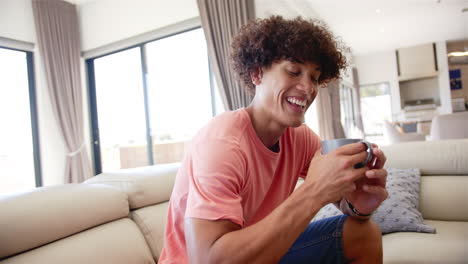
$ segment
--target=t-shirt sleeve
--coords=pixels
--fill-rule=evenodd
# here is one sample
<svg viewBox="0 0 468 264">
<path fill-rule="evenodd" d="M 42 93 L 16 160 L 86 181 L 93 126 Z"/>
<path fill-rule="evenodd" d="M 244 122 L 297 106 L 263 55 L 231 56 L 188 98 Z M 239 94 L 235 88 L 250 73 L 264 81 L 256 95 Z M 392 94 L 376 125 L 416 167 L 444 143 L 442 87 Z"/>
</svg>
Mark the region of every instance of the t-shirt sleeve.
<svg viewBox="0 0 468 264">
<path fill-rule="evenodd" d="M 243 227 L 244 222 L 241 193 L 244 185 L 245 175 L 245 161 L 244 156 L 238 146 L 234 143 L 227 140 L 212 140 L 202 144 L 194 145 L 192 151 L 191 168 L 189 178 L 189 189 L 185 217 L 190 217 L 211 220 L 229 220 Z"/>
<path fill-rule="evenodd" d="M 301 128 L 303 129 L 302 138 L 298 142 L 304 146 L 306 146 L 304 149 L 304 156 L 303 169 L 301 170 L 300 177 L 304 179 L 306 178 L 310 163 L 310 162 L 318 149 L 320 149 L 321 145 L 321 140 L 319 136 L 306 125 L 304 124 Z"/>
</svg>

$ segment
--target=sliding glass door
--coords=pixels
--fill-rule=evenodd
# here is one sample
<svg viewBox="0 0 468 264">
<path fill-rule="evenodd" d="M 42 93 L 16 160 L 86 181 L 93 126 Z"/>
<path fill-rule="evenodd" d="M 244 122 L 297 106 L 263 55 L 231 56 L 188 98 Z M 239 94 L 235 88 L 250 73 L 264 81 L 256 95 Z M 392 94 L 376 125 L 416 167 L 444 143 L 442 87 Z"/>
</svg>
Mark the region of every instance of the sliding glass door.
<svg viewBox="0 0 468 264">
<path fill-rule="evenodd" d="M 193 135 L 212 117 L 212 107 L 210 85 L 210 77 L 207 50 L 202 29 L 198 29 L 148 43 L 145 47 L 148 65 L 147 69 L 149 104 L 149 112 L 151 128 L 151 135 L 154 148 L 153 163 L 157 164 L 181 161 L 188 143 Z"/>
<path fill-rule="evenodd" d="M 178 162 L 182 160 L 187 146 L 194 134 L 216 114 L 216 104 L 219 100 L 214 98 L 208 63 L 207 49 L 202 29 L 198 28 L 145 43 L 117 52 L 87 60 L 88 75 L 90 87 L 90 97 L 96 173 L 155 164 Z"/>
<path fill-rule="evenodd" d="M 141 70 L 140 47 L 130 49 L 107 56 L 99 58 L 94 61 L 96 93 L 96 98 L 98 117 L 100 155 L 102 164 L 102 170 L 107 171 L 124 168 L 148 165 L 146 146 L 146 141 L 145 110 L 143 101 L 144 97 Z"/>
</svg>

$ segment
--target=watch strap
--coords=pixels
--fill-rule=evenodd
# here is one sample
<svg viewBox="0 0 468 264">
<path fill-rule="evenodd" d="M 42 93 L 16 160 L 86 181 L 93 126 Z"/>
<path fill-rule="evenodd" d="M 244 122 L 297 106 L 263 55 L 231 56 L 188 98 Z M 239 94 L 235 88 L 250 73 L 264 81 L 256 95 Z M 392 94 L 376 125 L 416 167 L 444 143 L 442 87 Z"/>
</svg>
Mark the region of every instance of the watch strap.
<svg viewBox="0 0 468 264">
<path fill-rule="evenodd" d="M 344 198 L 348 206 L 351 210 L 352 212 L 358 216 L 364 217 L 368 217 L 372 215 L 372 213 L 368 214 L 364 214 L 359 212 L 346 198 Z"/>
</svg>

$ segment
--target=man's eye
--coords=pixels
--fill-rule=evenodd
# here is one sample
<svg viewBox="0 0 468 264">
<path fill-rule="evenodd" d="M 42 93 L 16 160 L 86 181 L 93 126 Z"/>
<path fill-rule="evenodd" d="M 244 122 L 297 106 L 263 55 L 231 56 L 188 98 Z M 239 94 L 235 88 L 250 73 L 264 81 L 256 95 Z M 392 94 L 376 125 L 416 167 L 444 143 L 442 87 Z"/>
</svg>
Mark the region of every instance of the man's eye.
<svg viewBox="0 0 468 264">
<path fill-rule="evenodd" d="M 291 75 L 295 76 L 299 76 L 300 74 L 300 72 L 296 71 L 288 71 Z"/>
</svg>

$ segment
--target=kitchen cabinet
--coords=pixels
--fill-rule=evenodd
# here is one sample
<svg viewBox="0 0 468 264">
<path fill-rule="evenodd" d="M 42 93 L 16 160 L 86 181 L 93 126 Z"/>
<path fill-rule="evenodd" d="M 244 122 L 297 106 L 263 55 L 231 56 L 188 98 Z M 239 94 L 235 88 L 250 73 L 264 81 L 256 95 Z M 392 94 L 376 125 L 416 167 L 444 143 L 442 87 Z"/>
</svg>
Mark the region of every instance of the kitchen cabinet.
<svg viewBox="0 0 468 264">
<path fill-rule="evenodd" d="M 399 81 L 405 81 L 424 78 L 435 77 L 438 75 L 438 71 L 436 53 L 436 47 L 434 43 L 427 44 L 398 49 L 396 52 L 397 59 L 398 73 Z"/>
</svg>

